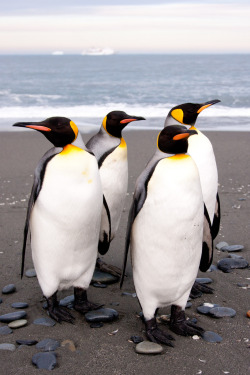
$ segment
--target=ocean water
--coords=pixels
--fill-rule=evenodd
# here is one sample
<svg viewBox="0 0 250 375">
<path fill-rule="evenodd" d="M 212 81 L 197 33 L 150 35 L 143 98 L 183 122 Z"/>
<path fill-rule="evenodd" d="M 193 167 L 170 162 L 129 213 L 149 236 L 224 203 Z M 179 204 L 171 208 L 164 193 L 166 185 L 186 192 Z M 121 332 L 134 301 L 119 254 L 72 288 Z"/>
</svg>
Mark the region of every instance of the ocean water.
<svg viewBox="0 0 250 375">
<path fill-rule="evenodd" d="M 213 99 L 220 99 L 221 103 L 215 105 L 203 111 L 197 121 L 197 127 L 203 130 L 250 131 L 250 55 L 117 55 L 108 56 L 56 55 L 18 55 L 0 56 L 0 130 L 5 130 L 17 131 L 17 128 L 12 128 L 12 124 L 18 121 L 39 121 L 51 116 L 62 116 L 69 117 L 84 131 L 98 129 L 104 116 L 112 110 L 122 110 L 132 115 L 144 116 L 147 120 L 131 124 L 130 128 L 155 128 L 159 129 L 163 127 L 165 118 L 172 107 L 185 102 L 201 103 Z"/>
</svg>

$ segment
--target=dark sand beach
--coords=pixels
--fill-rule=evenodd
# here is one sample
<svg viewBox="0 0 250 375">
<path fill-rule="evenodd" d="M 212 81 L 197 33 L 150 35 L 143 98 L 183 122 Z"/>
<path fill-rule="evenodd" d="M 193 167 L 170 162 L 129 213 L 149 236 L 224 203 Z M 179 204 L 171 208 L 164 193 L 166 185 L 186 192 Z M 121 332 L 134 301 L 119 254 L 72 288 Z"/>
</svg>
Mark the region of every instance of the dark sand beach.
<svg viewBox="0 0 250 375">
<path fill-rule="evenodd" d="M 192 300 L 192 306 L 185 311 L 188 317 L 197 317 L 199 325 L 206 330 L 218 333 L 224 340 L 220 343 L 209 343 L 201 339 L 195 340 L 191 337 L 184 337 L 173 334 L 175 341 L 175 348 L 165 346 L 162 355 L 140 355 L 135 352 L 135 344 L 128 341 L 132 335 L 142 336 L 146 339 L 142 322 L 136 315 L 141 311 L 136 297 L 120 295 L 123 291 L 134 293 L 130 261 L 122 291 L 118 283 L 110 285 L 105 289 L 89 287 L 89 299 L 95 302 L 104 303 L 106 307 L 115 308 L 119 314 L 119 319 L 112 323 L 107 323 L 101 328 L 92 328 L 79 313 L 73 311 L 76 321 L 74 325 L 64 323 L 49 327 L 33 325 L 34 319 L 47 316 L 42 307 L 42 294 L 36 278 L 20 277 L 20 270 L 23 229 L 29 194 L 31 190 L 35 166 L 41 157 L 52 145 L 39 133 L 27 130 L 22 132 L 0 133 L 1 172 L 0 177 L 1 240 L 0 253 L 0 289 L 9 284 L 14 283 L 17 289 L 14 294 L 0 295 L 3 301 L 0 305 L 0 314 L 12 312 L 11 303 L 22 301 L 28 302 L 27 315 L 28 325 L 13 331 L 11 335 L 0 335 L 0 343 L 16 344 L 16 339 L 34 339 L 39 341 L 45 338 L 52 338 L 61 342 L 68 339 L 73 341 L 77 351 L 71 352 L 67 346 L 56 349 L 58 366 L 53 370 L 55 374 L 90 375 L 160 374 L 177 375 L 217 375 L 221 374 L 246 375 L 250 369 L 250 319 L 245 316 L 250 307 L 249 289 L 240 288 L 236 283 L 250 283 L 250 269 L 238 269 L 226 274 L 219 270 L 208 273 L 199 273 L 199 277 L 210 277 L 213 281 L 214 294 L 204 294 L 199 298 Z M 213 144 L 219 172 L 219 187 L 222 215 L 220 232 L 214 243 L 225 241 L 231 245 L 242 244 L 245 248 L 240 254 L 250 263 L 250 177 L 250 165 L 249 154 L 250 132 L 205 132 Z M 155 150 L 157 131 L 134 131 L 124 131 L 124 137 L 128 146 L 129 172 L 129 182 L 128 193 L 118 233 L 112 244 L 109 253 L 102 259 L 121 268 L 122 264 L 127 218 L 136 179 Z M 32 356 L 39 351 L 35 346 L 16 347 L 15 352 L 0 350 L 0 374 L 10 375 L 46 373 L 46 370 L 37 370 L 31 363 Z M 195 308 L 204 302 L 209 302 L 236 309 L 236 317 L 218 319 L 198 314 Z M 228 254 L 215 249 L 213 264 L 216 265 L 219 259 L 225 258 Z M 29 243 L 28 243 L 25 269 L 33 268 Z M 71 295 L 73 289 L 59 293 L 59 297 Z M 85 142 L 90 138 L 91 134 L 82 134 Z M 160 314 L 168 314 L 170 309 L 163 309 Z M 108 334 L 118 329 L 115 335 Z M 116 307 L 111 303 L 120 303 Z"/>
</svg>

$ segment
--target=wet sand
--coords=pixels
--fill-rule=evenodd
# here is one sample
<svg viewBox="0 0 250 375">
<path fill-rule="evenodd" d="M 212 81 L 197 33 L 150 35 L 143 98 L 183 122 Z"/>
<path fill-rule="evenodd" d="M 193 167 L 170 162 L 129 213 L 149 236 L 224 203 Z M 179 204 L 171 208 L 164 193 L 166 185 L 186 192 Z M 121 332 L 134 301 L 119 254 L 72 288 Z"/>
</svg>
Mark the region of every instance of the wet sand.
<svg viewBox="0 0 250 375">
<path fill-rule="evenodd" d="M 41 156 L 52 146 L 41 134 L 28 130 L 23 132 L 9 133 L 0 133 L 1 172 L 0 177 L 1 240 L 0 253 L 0 289 L 11 282 L 16 285 L 17 291 L 13 294 L 0 296 L 4 302 L 0 306 L 1 315 L 15 310 L 10 306 L 12 302 L 25 301 L 29 303 L 27 310 L 28 326 L 14 330 L 12 334 L 0 337 L 0 343 L 15 343 L 17 339 L 35 339 L 39 341 L 48 337 L 61 341 L 68 339 L 74 342 L 77 350 L 73 353 L 66 347 L 60 347 L 57 351 L 58 366 L 53 370 L 55 374 L 113 375 L 138 374 L 144 372 L 149 374 L 188 375 L 202 374 L 207 375 L 217 374 L 244 375 L 249 371 L 250 319 L 246 317 L 246 313 L 250 308 L 249 291 L 238 287 L 236 283 L 249 283 L 250 274 L 249 269 L 235 270 L 228 274 L 218 270 L 210 273 L 199 273 L 199 277 L 209 277 L 213 279 L 214 295 L 205 295 L 192 301 L 192 307 L 186 310 L 187 317 L 197 317 L 199 325 L 222 336 L 223 342 L 216 344 L 175 335 L 175 348 L 165 347 L 162 355 L 148 356 L 136 354 L 134 349 L 135 344 L 128 342 L 130 336 L 137 335 L 145 337 L 143 324 L 136 314 L 141 311 L 137 299 L 130 296 L 122 296 L 118 283 L 110 285 L 105 289 L 89 286 L 89 299 L 115 309 L 119 312 L 119 319 L 100 328 L 92 329 L 81 315 L 73 311 L 76 321 L 75 326 L 66 323 L 56 324 L 53 328 L 34 325 L 33 319 L 47 316 L 42 307 L 42 294 L 36 278 L 20 278 L 20 269 L 23 228 L 28 200 L 32 185 L 34 168 Z M 222 211 L 221 230 L 214 244 L 224 240 L 230 244 L 241 244 L 246 247 L 240 254 L 250 262 L 249 250 L 250 246 L 250 204 L 250 168 L 249 155 L 250 133 L 240 132 L 205 132 L 213 144 L 219 171 L 219 189 Z M 129 185 L 127 198 L 118 233 L 112 244 L 109 253 L 102 259 L 121 268 L 122 262 L 127 218 L 136 179 L 155 150 L 155 144 L 158 131 L 127 131 L 123 132 L 128 146 L 129 168 Z M 7 375 L 36 374 L 38 370 L 31 363 L 32 355 L 39 351 L 34 346 L 18 348 L 14 352 L 0 351 L 0 372 Z M 196 307 L 204 302 L 210 302 L 236 309 L 236 317 L 216 319 L 197 313 Z M 122 291 L 134 293 L 130 261 Z M 33 268 L 29 245 L 28 244 L 25 269 Z M 227 253 L 215 250 L 213 264 L 217 264 L 218 259 L 227 257 Z M 59 297 L 71 295 L 73 289 L 59 293 Z M 85 142 L 90 138 L 91 134 L 82 134 Z M 165 315 L 170 309 L 164 309 L 159 312 Z M 115 335 L 108 334 L 118 329 Z M 120 305 L 113 306 L 114 301 Z M 46 373 L 44 369 L 38 373 Z"/>
</svg>

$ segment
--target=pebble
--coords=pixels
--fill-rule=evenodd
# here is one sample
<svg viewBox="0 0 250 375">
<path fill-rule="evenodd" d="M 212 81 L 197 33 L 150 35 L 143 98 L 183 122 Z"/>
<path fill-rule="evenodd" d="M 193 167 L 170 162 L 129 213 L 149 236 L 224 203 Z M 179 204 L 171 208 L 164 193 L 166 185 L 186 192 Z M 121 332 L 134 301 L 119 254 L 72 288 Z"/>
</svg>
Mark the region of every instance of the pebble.
<svg viewBox="0 0 250 375">
<path fill-rule="evenodd" d="M 97 288 L 107 288 L 107 284 L 97 283 L 93 283 L 92 285 Z"/>
<path fill-rule="evenodd" d="M 92 323 L 90 324 L 90 328 L 99 328 L 103 327 L 103 323 L 101 322 L 95 322 L 97 323 Z"/>
<path fill-rule="evenodd" d="M 145 341 L 144 340 L 142 337 L 138 336 L 131 336 L 130 339 L 133 343 L 138 344 L 141 342 Z"/>
<path fill-rule="evenodd" d="M 234 309 L 227 307 L 215 307 L 211 309 L 210 308 L 209 314 L 213 316 L 212 317 L 220 318 L 225 317 L 234 317 L 236 315 L 236 311 Z"/>
<path fill-rule="evenodd" d="M 210 331 L 205 331 L 202 336 L 203 339 L 208 342 L 214 343 L 218 343 L 222 341 L 222 337 L 217 334 L 217 333 Z"/>
<path fill-rule="evenodd" d="M 34 268 L 30 269 L 28 269 L 25 273 L 25 275 L 29 278 L 36 277 L 36 275 L 37 277 L 36 272 Z"/>
<path fill-rule="evenodd" d="M 187 302 L 185 308 L 189 308 L 193 305 L 192 304 L 191 302 Z"/>
<path fill-rule="evenodd" d="M 134 298 L 138 296 L 137 295 L 136 293 L 122 292 L 122 294 L 120 295 L 125 296 L 130 296 Z"/>
<path fill-rule="evenodd" d="M 230 271 L 233 269 L 242 269 L 248 267 L 249 264 L 248 263 L 244 258 L 240 259 L 226 258 L 222 259 L 217 263 L 219 269 L 226 273 L 232 272 Z"/>
<path fill-rule="evenodd" d="M 0 335 L 4 335 L 11 334 L 13 331 L 6 325 L 1 327 L 0 328 Z"/>
<path fill-rule="evenodd" d="M 115 306 L 119 306 L 120 303 L 118 302 L 111 302 L 110 305 Z"/>
<path fill-rule="evenodd" d="M 12 303 L 11 307 L 18 309 L 27 308 L 29 306 L 28 303 L 24 302 L 14 302 L 16 303 Z"/>
<path fill-rule="evenodd" d="M 215 307 L 219 307 L 219 305 L 215 304 L 210 304 L 208 303 L 206 304 L 207 303 L 203 304 L 197 307 L 197 311 L 202 314 L 206 315 L 209 314 L 210 310 Z"/>
<path fill-rule="evenodd" d="M 39 349 L 43 350 L 45 352 L 52 352 L 56 350 L 60 345 L 60 343 L 59 342 L 55 340 L 50 338 L 47 338 L 41 341 L 36 344 L 36 348 Z"/>
<path fill-rule="evenodd" d="M 201 284 L 209 284 L 213 282 L 214 281 L 210 278 L 196 278 L 196 282 L 200 283 Z"/>
<path fill-rule="evenodd" d="M 211 265 L 207 271 L 208 272 L 212 272 L 217 270 L 218 269 L 217 266 L 213 265 Z"/>
<path fill-rule="evenodd" d="M 3 344 L 0 344 L 0 350 L 4 350 L 15 351 L 16 348 L 14 344 L 5 343 L 1 343 Z"/>
<path fill-rule="evenodd" d="M 34 354 L 32 358 L 32 363 L 39 369 L 53 370 L 57 363 L 57 361 L 55 353 L 51 352 L 41 352 Z"/>
<path fill-rule="evenodd" d="M 240 251 L 244 249 L 244 246 L 242 245 L 232 245 L 228 246 L 223 246 L 221 249 L 221 251 L 233 252 L 234 251 Z"/>
<path fill-rule="evenodd" d="M 16 342 L 19 346 L 20 345 L 32 346 L 38 343 L 38 341 L 36 340 L 16 340 Z"/>
<path fill-rule="evenodd" d="M 4 286 L 2 290 L 3 295 L 4 294 L 8 294 L 12 293 L 16 291 L 16 286 L 13 284 L 9 284 L 5 286 Z"/>
<path fill-rule="evenodd" d="M 71 296 L 67 296 L 59 301 L 59 305 L 62 306 L 66 306 L 70 305 L 74 303 L 74 295 L 69 295 Z"/>
<path fill-rule="evenodd" d="M 118 318 L 119 315 L 117 311 L 113 309 L 107 308 L 101 308 L 101 309 L 90 311 L 89 312 L 85 314 L 85 317 L 86 321 L 91 323 L 98 322 L 110 322 Z"/>
<path fill-rule="evenodd" d="M 51 327 L 55 325 L 56 323 L 55 321 L 50 318 L 46 318 L 48 317 L 44 318 L 39 318 L 34 320 L 33 323 L 33 324 L 38 325 L 50 326 Z"/>
<path fill-rule="evenodd" d="M 249 289 L 250 288 L 250 284 L 248 283 L 237 283 L 237 286 L 242 288 Z"/>
<path fill-rule="evenodd" d="M 0 316 L 0 321 L 2 322 L 9 323 L 13 321 L 21 319 L 26 317 L 27 314 L 26 311 L 18 311 L 16 312 L 8 313 Z"/>
<path fill-rule="evenodd" d="M 61 344 L 62 347 L 67 347 L 71 352 L 75 352 L 76 350 L 76 348 L 74 342 L 72 340 L 66 339 L 68 340 L 64 340 Z"/>
<path fill-rule="evenodd" d="M 248 318 L 250 318 L 250 310 L 248 310 L 246 315 L 247 315 Z"/>
<path fill-rule="evenodd" d="M 230 245 L 226 242 L 220 242 L 216 245 L 216 249 L 220 250 L 221 248 L 225 246 L 229 246 Z"/>
<path fill-rule="evenodd" d="M 115 283 L 119 280 L 119 278 L 108 273 L 100 271 L 96 269 L 95 270 L 92 279 L 91 284 L 96 283 L 110 284 Z"/>
<path fill-rule="evenodd" d="M 145 341 L 138 343 L 135 348 L 135 351 L 140 354 L 158 354 L 162 353 L 163 349 L 164 348 L 160 345 L 159 344 L 148 341 Z"/>
<path fill-rule="evenodd" d="M 21 320 L 16 320 L 11 322 L 8 324 L 9 328 L 13 328 L 11 329 L 15 328 L 13 329 L 19 328 L 24 326 L 28 323 L 26 319 L 19 319 Z"/>
</svg>

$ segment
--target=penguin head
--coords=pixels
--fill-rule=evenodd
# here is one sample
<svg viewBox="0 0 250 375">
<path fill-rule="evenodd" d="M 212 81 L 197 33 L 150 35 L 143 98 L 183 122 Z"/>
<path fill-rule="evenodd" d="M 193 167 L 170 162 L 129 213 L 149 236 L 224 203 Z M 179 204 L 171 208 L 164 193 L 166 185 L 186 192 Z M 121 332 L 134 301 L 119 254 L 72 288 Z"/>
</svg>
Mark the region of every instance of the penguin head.
<svg viewBox="0 0 250 375">
<path fill-rule="evenodd" d="M 63 147 L 67 145 L 72 143 L 77 137 L 78 133 L 78 129 L 74 122 L 67 118 L 63 117 L 52 117 L 40 122 L 19 122 L 14 124 L 13 126 L 29 128 L 34 129 L 40 132 L 56 147 Z"/>
<path fill-rule="evenodd" d="M 220 100 L 216 99 L 200 104 L 190 103 L 186 103 L 173 107 L 169 112 L 167 117 L 165 121 L 165 127 L 169 125 L 173 125 L 177 123 L 179 123 L 185 125 L 194 126 L 195 123 L 199 114 L 200 113 L 205 109 L 216 103 L 220 102 Z"/>
<path fill-rule="evenodd" d="M 157 145 L 159 150 L 165 153 L 171 154 L 175 154 L 186 153 L 188 148 L 188 140 L 189 136 L 197 134 L 198 133 L 194 130 L 189 130 L 185 127 L 180 125 L 171 125 L 173 126 L 168 126 L 166 127 L 159 133 L 157 141 Z"/>
<path fill-rule="evenodd" d="M 107 114 L 103 120 L 102 125 L 106 132 L 110 135 L 119 138 L 121 138 L 122 134 L 122 130 L 125 128 L 128 123 L 135 121 L 145 120 L 145 118 L 136 116 L 131 116 L 122 111 L 112 111 Z"/>
</svg>

